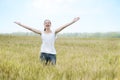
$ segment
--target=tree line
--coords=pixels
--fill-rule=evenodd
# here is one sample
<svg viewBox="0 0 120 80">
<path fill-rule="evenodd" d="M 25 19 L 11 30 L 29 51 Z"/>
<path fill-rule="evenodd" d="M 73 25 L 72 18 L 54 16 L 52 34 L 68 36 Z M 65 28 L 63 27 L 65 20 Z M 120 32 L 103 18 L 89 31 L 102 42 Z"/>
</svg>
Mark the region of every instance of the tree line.
<svg viewBox="0 0 120 80">
<path fill-rule="evenodd" d="M 120 38 L 120 32 L 103 32 L 105 33 L 101 32 L 91 33 L 84 32 L 86 33 L 62 33 L 58 34 L 58 36 L 63 37 L 74 37 L 87 38 Z M 6 34 L 8 33 L 4 34 L 1 35 L 10 35 L 23 36 L 38 36 L 40 35 L 30 32 L 16 32 L 12 33 Z"/>
</svg>

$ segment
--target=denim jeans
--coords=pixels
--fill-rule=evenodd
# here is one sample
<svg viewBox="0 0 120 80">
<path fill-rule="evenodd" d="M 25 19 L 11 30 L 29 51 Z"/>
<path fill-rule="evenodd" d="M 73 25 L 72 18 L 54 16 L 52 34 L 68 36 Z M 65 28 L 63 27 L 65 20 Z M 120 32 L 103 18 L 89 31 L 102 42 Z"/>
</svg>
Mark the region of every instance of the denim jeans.
<svg viewBox="0 0 120 80">
<path fill-rule="evenodd" d="M 56 63 L 56 54 L 52 54 L 43 52 L 41 52 L 40 58 L 42 62 L 46 65 L 49 64 L 55 65 Z"/>
</svg>

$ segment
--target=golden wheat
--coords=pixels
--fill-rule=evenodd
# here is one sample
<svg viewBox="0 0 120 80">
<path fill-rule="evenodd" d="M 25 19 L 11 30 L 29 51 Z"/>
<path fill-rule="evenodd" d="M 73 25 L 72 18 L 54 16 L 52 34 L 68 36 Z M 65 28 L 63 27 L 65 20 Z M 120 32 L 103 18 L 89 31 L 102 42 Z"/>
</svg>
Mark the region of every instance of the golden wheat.
<svg viewBox="0 0 120 80">
<path fill-rule="evenodd" d="M 120 39 L 114 38 L 88 38 L 68 37 L 59 37 L 56 41 L 55 45 L 57 52 L 57 64 L 54 66 L 50 66 L 52 65 L 46 66 L 42 65 L 39 59 L 39 56 L 41 41 L 40 37 L 36 36 L 12 36 L 8 35 L 6 36 L 0 35 L 0 80 L 120 80 Z"/>
</svg>

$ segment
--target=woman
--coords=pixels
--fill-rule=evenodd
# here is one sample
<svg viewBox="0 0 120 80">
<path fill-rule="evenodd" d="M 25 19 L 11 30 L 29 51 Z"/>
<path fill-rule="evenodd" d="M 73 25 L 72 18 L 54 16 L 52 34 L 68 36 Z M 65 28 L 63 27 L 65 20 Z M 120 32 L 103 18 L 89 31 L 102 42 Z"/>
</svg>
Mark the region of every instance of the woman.
<svg viewBox="0 0 120 80">
<path fill-rule="evenodd" d="M 53 31 L 49 28 L 51 28 L 51 21 L 47 19 L 44 21 L 44 31 L 40 31 L 27 26 L 20 23 L 21 22 L 17 22 L 15 21 L 14 23 L 18 24 L 18 25 L 23 27 L 38 34 L 40 34 L 42 39 L 41 52 L 40 58 L 42 62 L 44 62 L 47 66 L 47 64 L 51 64 L 55 65 L 56 63 L 56 51 L 54 47 L 55 37 L 55 35 L 61 31 L 65 28 L 69 26 L 74 23 L 80 19 L 78 16 L 77 18 L 75 18 L 70 22 L 60 27 L 54 31 Z"/>
</svg>

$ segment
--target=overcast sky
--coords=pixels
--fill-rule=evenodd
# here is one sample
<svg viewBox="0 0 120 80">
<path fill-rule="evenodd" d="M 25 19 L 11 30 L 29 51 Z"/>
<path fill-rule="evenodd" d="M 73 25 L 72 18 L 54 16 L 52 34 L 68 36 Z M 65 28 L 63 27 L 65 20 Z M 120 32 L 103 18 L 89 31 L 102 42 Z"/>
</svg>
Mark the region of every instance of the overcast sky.
<svg viewBox="0 0 120 80">
<path fill-rule="evenodd" d="M 40 30 L 43 30 L 44 26 L 43 27 L 43 22 L 46 18 L 47 19 L 51 20 L 52 24 L 51 28 L 54 29 L 55 29 L 73 20 L 73 18 L 79 16 L 80 18 L 80 20 L 62 31 L 63 33 L 66 32 L 74 33 L 75 32 L 116 32 L 120 31 L 120 0 L 0 0 L 0 33 L 4 33 L 21 32 L 27 32 L 29 31 L 13 23 L 14 21 L 18 21 L 24 24 Z"/>
</svg>

